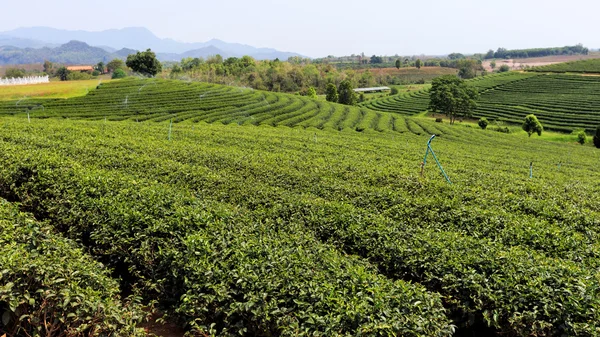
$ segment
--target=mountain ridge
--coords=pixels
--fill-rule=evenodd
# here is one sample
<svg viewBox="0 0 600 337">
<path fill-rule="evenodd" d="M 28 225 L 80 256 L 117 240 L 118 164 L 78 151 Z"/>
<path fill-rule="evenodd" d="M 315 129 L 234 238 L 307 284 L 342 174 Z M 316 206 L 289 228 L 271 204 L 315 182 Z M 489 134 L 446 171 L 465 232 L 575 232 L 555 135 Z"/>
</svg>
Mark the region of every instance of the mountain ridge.
<svg viewBox="0 0 600 337">
<path fill-rule="evenodd" d="M 303 56 L 297 53 L 280 51 L 272 48 L 259 48 L 244 44 L 227 42 L 217 39 L 212 39 L 206 42 L 189 43 L 185 42 L 180 42 L 170 38 L 161 39 L 145 27 L 128 27 L 120 29 L 112 29 L 94 32 L 81 30 L 65 30 L 48 27 L 23 27 L 0 33 L 0 46 L 11 45 L 22 48 L 35 48 L 62 45 L 74 40 L 84 42 L 91 46 L 98 46 L 110 52 L 111 49 L 119 50 L 124 48 L 138 50 L 152 49 L 158 55 L 169 56 L 163 60 L 174 61 L 171 57 L 175 54 L 184 54 L 212 46 L 219 50 L 222 57 L 239 57 L 247 55 L 260 59 L 286 59 L 292 56 Z M 196 52 L 200 56 L 204 57 L 209 56 Z M 6 43 L 13 40 L 14 44 Z"/>
</svg>

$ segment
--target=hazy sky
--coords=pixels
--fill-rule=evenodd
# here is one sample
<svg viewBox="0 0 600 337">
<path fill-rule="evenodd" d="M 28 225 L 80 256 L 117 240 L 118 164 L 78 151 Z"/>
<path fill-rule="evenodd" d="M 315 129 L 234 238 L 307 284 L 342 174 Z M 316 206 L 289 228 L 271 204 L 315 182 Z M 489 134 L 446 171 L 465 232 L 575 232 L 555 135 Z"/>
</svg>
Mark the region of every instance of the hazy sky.
<svg viewBox="0 0 600 337">
<path fill-rule="evenodd" d="M 492 1 L 458 0 L 388 1 L 349 0 L 337 1 L 316 0 L 288 1 L 257 0 L 251 1 L 230 0 L 226 1 L 184 0 L 159 1 L 155 0 L 104 0 L 100 1 L 82 0 L 43 0 L 1 0 L 0 7 L 5 14 L 0 21 L 0 32 L 20 27 L 43 26 L 66 29 L 97 30 L 135 26 L 146 27 L 162 38 L 167 37 L 186 42 L 203 42 L 213 38 L 261 47 L 270 47 L 285 51 L 291 51 L 314 57 L 365 53 L 381 55 L 446 54 L 451 52 L 474 53 L 505 47 L 510 49 L 519 48 L 560 46 L 581 43 L 590 48 L 600 48 L 600 0 L 514 0 Z"/>
</svg>

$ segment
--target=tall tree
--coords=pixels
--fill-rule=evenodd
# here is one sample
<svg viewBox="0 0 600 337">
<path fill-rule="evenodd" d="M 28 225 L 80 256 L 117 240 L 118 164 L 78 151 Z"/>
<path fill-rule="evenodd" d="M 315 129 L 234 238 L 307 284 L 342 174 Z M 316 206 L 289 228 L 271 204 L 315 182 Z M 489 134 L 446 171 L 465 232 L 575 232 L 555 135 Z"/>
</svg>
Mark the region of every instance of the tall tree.
<svg viewBox="0 0 600 337">
<path fill-rule="evenodd" d="M 418 69 L 420 69 L 422 65 L 422 61 L 419 59 L 418 58 L 415 62 L 415 67 Z"/>
<path fill-rule="evenodd" d="M 336 86 L 332 83 L 328 83 L 326 89 L 326 100 L 329 102 L 338 102 L 338 98 L 339 98 Z"/>
<path fill-rule="evenodd" d="M 339 97 L 338 102 L 342 104 L 349 105 L 355 105 L 357 100 L 357 96 L 353 89 L 351 82 L 349 80 L 345 80 L 340 83 L 340 85 L 338 91 Z"/>
<path fill-rule="evenodd" d="M 21 78 L 26 76 L 26 72 L 25 69 L 13 68 L 9 68 L 5 71 L 5 75 L 3 75 L 7 78 Z"/>
<path fill-rule="evenodd" d="M 401 66 L 401 62 L 400 59 L 398 59 L 395 61 L 395 65 L 398 70 Z"/>
<path fill-rule="evenodd" d="M 62 81 L 67 81 L 70 71 L 65 67 L 60 67 L 56 72 L 56 76 Z"/>
<path fill-rule="evenodd" d="M 52 62 L 45 60 L 43 64 L 43 70 L 45 74 L 51 75 L 53 66 Z"/>
<path fill-rule="evenodd" d="M 537 133 L 539 137 L 540 136 L 541 136 L 543 130 L 543 126 L 542 125 L 534 114 L 526 115 L 523 125 L 522 124 L 522 129 L 527 132 L 530 138 L 533 133 Z"/>
<path fill-rule="evenodd" d="M 126 65 L 134 71 L 143 74 L 147 76 L 154 76 L 162 71 L 162 66 L 156 57 L 156 54 L 149 49 L 144 52 L 137 52 L 136 54 L 132 54 L 127 57 Z"/>
<path fill-rule="evenodd" d="M 102 62 L 99 62 L 96 66 L 96 70 L 100 72 L 101 74 L 105 72 L 105 66 L 104 62 L 100 61 Z"/>
<path fill-rule="evenodd" d="M 438 112 L 446 114 L 450 119 L 452 125 L 457 117 L 466 117 L 471 116 L 472 112 L 477 106 L 476 101 L 479 95 L 476 89 L 470 86 L 461 79 L 453 75 L 446 75 L 433 79 L 430 91 L 430 97 L 429 110 L 433 112 Z"/>
<path fill-rule="evenodd" d="M 124 62 L 120 59 L 114 59 L 107 63 L 106 68 L 108 72 L 113 72 L 118 69 L 122 69 L 126 67 L 125 66 Z"/>
</svg>

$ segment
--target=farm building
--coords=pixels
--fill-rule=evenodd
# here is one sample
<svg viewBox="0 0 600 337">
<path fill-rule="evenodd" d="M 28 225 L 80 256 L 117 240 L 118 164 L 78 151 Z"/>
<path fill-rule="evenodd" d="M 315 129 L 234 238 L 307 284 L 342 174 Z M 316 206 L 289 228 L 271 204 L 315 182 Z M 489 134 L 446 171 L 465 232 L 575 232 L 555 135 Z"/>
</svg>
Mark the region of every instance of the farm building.
<svg viewBox="0 0 600 337">
<path fill-rule="evenodd" d="M 93 72 L 94 70 L 93 66 L 66 66 L 67 70 L 71 71 L 88 72 Z"/>
<path fill-rule="evenodd" d="M 361 92 L 368 93 L 381 92 L 388 91 L 392 90 L 388 87 L 387 87 L 383 86 L 385 87 L 381 87 L 363 88 L 358 88 L 354 89 L 355 92 L 359 93 Z"/>
</svg>

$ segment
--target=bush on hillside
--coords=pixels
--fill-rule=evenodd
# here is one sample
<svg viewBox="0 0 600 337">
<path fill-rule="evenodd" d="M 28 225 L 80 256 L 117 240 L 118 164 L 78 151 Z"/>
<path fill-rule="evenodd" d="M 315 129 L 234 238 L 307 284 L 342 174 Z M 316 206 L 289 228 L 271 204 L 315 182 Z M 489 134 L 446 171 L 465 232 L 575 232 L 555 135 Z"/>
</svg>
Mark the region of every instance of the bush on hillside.
<svg viewBox="0 0 600 337">
<path fill-rule="evenodd" d="M 124 335 L 134 336 L 144 335 L 134 327 L 144 315 L 138 306 L 124 307 L 120 302 L 118 283 L 109 277 L 109 271 L 91 257 L 86 255 L 75 243 L 53 232 L 52 228 L 37 222 L 31 217 L 21 212 L 12 204 L 0 198 L 0 336 L 26 336 L 49 335 L 53 336 Z"/>
<path fill-rule="evenodd" d="M 484 117 L 483 117 L 479 120 L 478 124 L 481 128 L 485 130 L 487 127 L 489 123 L 487 119 Z"/>
<path fill-rule="evenodd" d="M 116 79 L 125 78 L 127 76 L 125 72 L 121 69 L 117 69 L 113 72 L 112 76 L 112 79 Z"/>
</svg>

